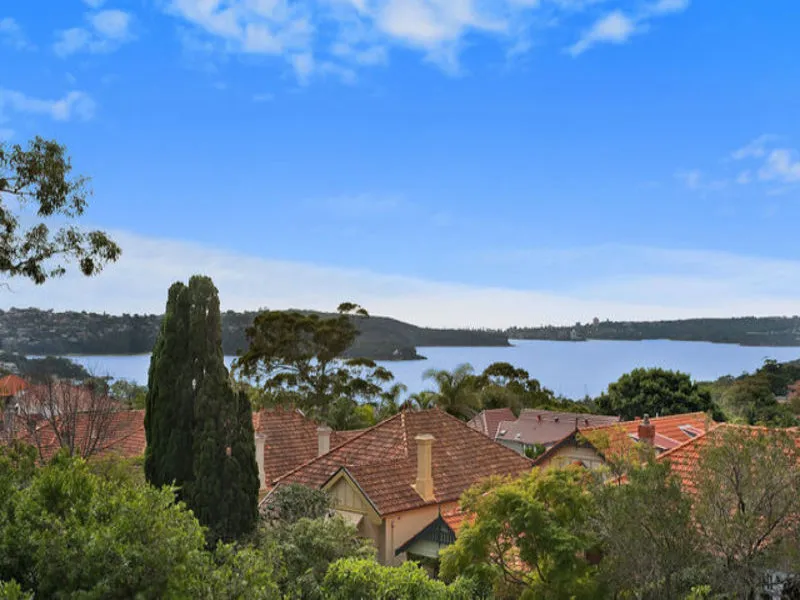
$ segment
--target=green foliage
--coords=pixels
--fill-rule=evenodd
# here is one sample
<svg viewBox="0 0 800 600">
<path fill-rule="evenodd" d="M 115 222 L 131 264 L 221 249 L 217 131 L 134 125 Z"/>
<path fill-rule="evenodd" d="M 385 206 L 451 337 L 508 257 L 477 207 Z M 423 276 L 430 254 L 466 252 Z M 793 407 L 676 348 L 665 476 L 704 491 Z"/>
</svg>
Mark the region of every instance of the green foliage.
<svg viewBox="0 0 800 600">
<path fill-rule="evenodd" d="M 202 524 L 208 527 L 209 542 L 237 539 L 253 530 L 257 517 L 257 500 L 259 485 L 250 403 L 245 392 L 235 393 L 228 378 L 221 346 L 221 322 L 218 293 L 209 277 L 193 276 L 187 286 L 177 282 L 170 288 L 164 324 L 151 360 L 145 423 L 148 442 L 145 458 L 145 471 L 148 480 L 155 485 L 173 483 L 180 486 L 180 496 L 192 509 Z"/>
<path fill-rule="evenodd" d="M 463 525 L 456 543 L 442 551 L 442 577 L 451 580 L 462 575 L 484 585 L 492 584 L 498 597 L 547 598 L 595 598 L 599 593 L 594 577 L 594 569 L 585 558 L 584 553 L 595 546 L 596 540 L 587 524 L 595 509 L 593 497 L 586 483 L 587 473 L 573 466 L 565 469 L 534 470 L 516 480 L 490 479 L 475 486 L 462 497 L 461 504 L 464 511 L 475 516 L 474 523 Z"/>
<path fill-rule="evenodd" d="M 596 492 L 598 511 L 591 520 L 604 554 L 600 566 L 600 578 L 607 583 L 609 588 L 636 598 L 669 600 L 683 598 L 698 575 L 698 566 L 702 563 L 699 547 L 700 540 L 691 518 L 691 502 L 682 492 L 679 481 L 671 473 L 669 463 L 652 461 L 647 464 L 630 470 L 625 485 L 601 485 Z"/>
<path fill-rule="evenodd" d="M 527 458 L 534 459 L 543 454 L 546 450 L 545 446 L 541 444 L 536 443 L 531 446 L 525 447 L 524 453 Z"/>
<path fill-rule="evenodd" d="M 790 572 L 800 559 L 800 523 L 796 520 L 800 510 L 800 451 L 793 435 L 781 430 L 771 430 L 730 427 L 711 438 L 701 457 L 695 483 L 697 493 L 694 506 L 696 521 L 712 566 L 710 580 L 717 589 L 743 597 L 755 590 L 765 569 Z"/>
<path fill-rule="evenodd" d="M 202 528 L 190 511 L 182 504 L 175 504 L 172 490 L 155 488 L 114 478 L 106 479 L 93 473 L 86 463 L 78 459 L 58 458 L 53 464 L 35 471 L 31 477 L 29 467 L 19 468 L 28 459 L 4 450 L 0 464 L 0 479 L 5 487 L 0 512 L 0 580 L 13 579 L 42 598 L 277 598 L 273 584 L 271 595 L 257 591 L 270 588 L 271 571 L 265 557 L 236 551 L 232 547 L 220 548 L 214 553 L 207 552 Z M 236 587 L 242 591 L 238 596 L 220 592 Z"/>
<path fill-rule="evenodd" d="M 744 377 L 734 382 L 721 395 L 720 404 L 731 419 L 751 425 L 771 425 L 783 427 L 795 426 L 797 422 L 789 407 L 778 403 L 773 390 L 773 384 L 765 373 L 761 372 L 752 376 Z"/>
<path fill-rule="evenodd" d="M 597 405 L 604 414 L 620 415 L 624 420 L 630 420 L 644 415 L 659 416 L 702 411 L 712 411 L 714 407 L 709 392 L 693 382 L 688 374 L 658 368 L 646 369 L 638 368 L 621 376 L 618 381 L 609 385 L 607 392 L 598 398 Z"/>
<path fill-rule="evenodd" d="M 449 586 L 440 581 L 431 579 L 423 569 L 412 562 L 406 562 L 398 567 L 383 566 L 371 559 L 342 559 L 330 565 L 323 583 L 324 597 L 329 600 L 467 600 L 475 597 L 470 583 L 460 579 Z"/>
<path fill-rule="evenodd" d="M 452 371 L 431 369 L 424 371 L 423 378 L 434 381 L 436 387 L 434 401 L 439 408 L 452 415 L 467 420 L 481 410 L 481 400 L 480 396 L 481 382 L 474 374 L 472 366 L 468 364 L 461 364 Z"/>
<path fill-rule="evenodd" d="M 292 524 L 303 518 L 310 519 L 319 519 L 329 515 L 332 508 L 332 499 L 327 491 L 314 488 L 295 483 L 281 485 L 270 494 L 267 499 L 266 509 L 270 520 L 277 521 L 284 524 Z"/>
<path fill-rule="evenodd" d="M 134 381 L 123 379 L 117 379 L 109 388 L 108 393 L 115 399 L 132 409 L 144 409 L 146 404 L 147 391 L 147 387 L 136 384 Z"/>
<path fill-rule="evenodd" d="M 66 273 L 66 263 L 77 260 L 80 271 L 87 276 L 96 275 L 107 263 L 116 261 L 121 253 L 120 247 L 101 231 L 82 231 L 73 225 L 64 225 L 52 232 L 48 226 L 48 220 L 73 220 L 83 216 L 90 193 L 87 177 L 70 177 L 71 165 L 65 146 L 37 137 L 30 141 L 27 148 L 0 142 L 0 272 L 6 277 L 23 277 L 39 284 Z M 36 217 L 42 221 L 27 228 L 21 225 L 29 219 L 23 214 L 15 214 L 14 208 L 7 205 L 5 200 L 12 200 L 21 211 L 32 206 Z"/>
<path fill-rule="evenodd" d="M 16 581 L 12 580 L 13 581 L 6 582 L 0 581 L 0 600 L 33 600 L 33 593 L 24 592 Z"/>
<path fill-rule="evenodd" d="M 265 553 L 269 553 L 278 567 L 276 571 L 276 579 L 284 597 L 288 599 L 315 600 L 325 598 L 322 588 L 322 583 L 330 564 L 344 558 L 374 558 L 375 550 L 371 542 L 358 536 L 356 529 L 339 517 L 310 519 L 302 518 L 292 523 L 284 523 L 262 529 L 260 546 Z"/>
<path fill-rule="evenodd" d="M 188 286 L 176 281 L 169 289 L 165 315 L 162 322 L 161 331 L 152 354 L 148 376 L 148 393 L 146 399 L 145 427 L 147 442 L 145 457 L 145 473 L 148 481 L 156 486 L 177 485 L 179 497 L 185 498 L 185 487 L 193 478 L 193 463 L 192 458 L 194 413 L 190 366 L 192 359 L 189 346 L 189 309 L 191 301 Z"/>
<path fill-rule="evenodd" d="M 346 353 L 358 336 L 357 321 L 368 318 L 365 311 L 353 303 L 343 303 L 337 317 L 323 317 L 317 314 L 292 311 L 265 311 L 257 315 L 252 325 L 246 331 L 249 348 L 237 358 L 235 368 L 241 375 L 254 381 L 277 401 L 283 404 L 292 404 L 311 417 L 330 424 L 334 421 L 347 422 L 346 416 L 355 411 L 356 401 L 370 401 L 382 394 L 384 385 L 393 379 L 392 373 L 368 359 L 347 357 Z"/>
</svg>

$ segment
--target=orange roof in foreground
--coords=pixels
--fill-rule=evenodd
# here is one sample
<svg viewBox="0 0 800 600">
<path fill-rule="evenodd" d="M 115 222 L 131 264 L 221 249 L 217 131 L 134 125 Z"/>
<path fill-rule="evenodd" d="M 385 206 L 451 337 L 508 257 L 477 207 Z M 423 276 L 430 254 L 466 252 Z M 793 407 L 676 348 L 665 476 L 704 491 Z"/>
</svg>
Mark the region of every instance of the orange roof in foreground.
<svg viewBox="0 0 800 600">
<path fill-rule="evenodd" d="M 662 450 L 669 450 L 695 438 L 705 432 L 707 427 L 715 425 L 704 412 L 698 412 L 651 418 L 650 423 L 655 426 L 655 446 Z M 632 421 L 627 421 L 601 426 L 579 428 L 579 432 L 591 441 L 595 434 L 608 434 L 609 446 L 608 453 L 623 453 L 633 442 L 638 441 L 638 427 L 642 420 L 638 418 Z"/>
<path fill-rule="evenodd" d="M 0 378 L 0 397 L 13 396 L 29 387 L 29 385 L 25 380 L 18 376 L 13 374 L 11 374 L 4 377 Z"/>
<path fill-rule="evenodd" d="M 254 431 L 265 436 L 264 455 L 265 480 L 269 486 L 272 481 L 316 457 L 318 453 L 318 423 L 306 417 L 299 409 L 274 408 L 261 410 L 253 413 L 253 423 Z M 358 434 L 360 431 L 335 431 L 331 433 L 330 447 L 334 448 Z"/>
<path fill-rule="evenodd" d="M 462 493 L 479 480 L 492 475 L 518 475 L 530 469 L 532 465 L 530 460 L 499 444 L 437 408 L 418 412 L 404 411 L 362 432 L 325 455 L 314 459 L 279 479 L 276 483 L 299 483 L 318 488 L 324 485 L 339 469 L 346 468 L 381 515 L 414 509 L 429 504 L 439 504 L 458 500 Z M 414 491 L 417 464 L 415 436 L 429 433 L 435 437 L 432 449 L 432 473 L 434 484 L 434 501 L 426 502 Z"/>
<path fill-rule="evenodd" d="M 131 458 L 144 455 L 146 444 L 144 424 L 144 410 L 126 410 L 112 413 L 107 424 L 99 428 L 93 423 L 90 413 L 79 413 L 76 417 L 75 454 L 80 455 L 91 449 L 91 435 L 97 435 L 98 428 L 102 437 L 94 448 L 93 456 L 101 456 L 113 454 L 127 458 Z M 43 460 L 49 460 L 62 448 L 50 422 L 44 421 L 37 426 L 38 445 L 29 433 L 23 433 L 21 437 L 27 442 L 38 446 Z"/>
<path fill-rule="evenodd" d="M 795 436 L 795 443 L 800 449 L 800 432 L 799 428 L 775 429 L 764 427 L 740 425 L 734 425 L 722 423 L 714 426 L 704 433 L 658 456 L 657 461 L 669 461 L 671 470 L 679 477 L 683 489 L 692 494 L 696 492 L 697 472 L 702 452 L 708 445 L 714 441 L 715 437 L 726 429 L 735 428 L 753 432 L 763 432 L 767 434 L 771 432 L 788 432 Z"/>
</svg>

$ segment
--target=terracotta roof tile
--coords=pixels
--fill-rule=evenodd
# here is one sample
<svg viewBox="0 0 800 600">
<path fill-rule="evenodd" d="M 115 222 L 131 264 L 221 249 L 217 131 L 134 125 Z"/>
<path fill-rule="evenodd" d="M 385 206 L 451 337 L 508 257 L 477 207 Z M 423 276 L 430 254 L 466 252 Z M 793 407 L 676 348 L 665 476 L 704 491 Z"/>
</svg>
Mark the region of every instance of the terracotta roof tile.
<svg viewBox="0 0 800 600">
<path fill-rule="evenodd" d="M 512 441 L 530 445 L 537 444 L 548 446 L 560 440 L 578 427 L 604 426 L 619 422 L 619 417 L 614 416 L 561 412 L 536 409 L 524 409 L 517 420 L 501 422 L 495 439 Z"/>
<path fill-rule="evenodd" d="M 708 427 L 715 425 L 704 412 L 698 412 L 651 418 L 650 423 L 655 426 L 655 446 L 662 451 L 669 450 L 700 435 Z M 591 427 L 579 427 L 580 433 L 590 441 L 599 434 L 608 435 L 609 448 L 606 452 L 615 453 L 623 452 L 638 440 L 638 427 L 641 422 L 638 418 L 632 421 L 624 421 L 610 425 Z"/>
<path fill-rule="evenodd" d="M 13 374 L 11 374 L 4 377 L 0 378 L 0 397 L 4 397 L 13 396 L 29 387 L 29 385 L 25 380 L 18 376 Z"/>
<path fill-rule="evenodd" d="M 126 410 L 110 413 L 108 423 L 99 427 L 97 425 L 98 421 L 87 413 L 81 413 L 76 416 L 75 442 L 76 454 L 85 455 L 90 453 L 94 456 L 104 456 L 114 454 L 127 458 L 143 456 L 146 445 L 143 410 Z M 21 435 L 22 439 L 38 446 L 43 460 L 51 459 L 61 447 L 51 424 L 44 419 L 36 429 L 37 444 L 32 434 L 26 433 Z M 102 437 L 92 449 L 91 435 L 99 431 Z"/>
<path fill-rule="evenodd" d="M 479 480 L 491 475 L 517 475 L 531 468 L 531 461 L 496 443 L 464 423 L 438 409 L 416 412 L 405 411 L 362 432 L 325 455 L 315 458 L 279 479 L 277 484 L 295 482 L 320 488 L 341 468 L 346 468 L 382 515 L 413 509 L 428 504 L 456 501 L 466 489 Z M 435 438 L 432 449 L 432 469 L 435 499 L 431 502 L 425 502 L 412 487 L 416 477 L 416 445 L 414 438 L 421 434 L 431 434 Z"/>
<path fill-rule="evenodd" d="M 468 425 L 474 429 L 495 440 L 498 427 L 502 421 L 512 421 L 516 418 L 510 408 L 500 408 L 498 409 L 490 409 L 482 411 L 468 422 Z"/>
<path fill-rule="evenodd" d="M 254 431 L 265 436 L 264 453 L 264 462 L 265 480 L 267 484 L 312 459 L 318 455 L 318 423 L 308 418 L 298 409 L 273 408 L 275 409 L 263 409 L 253 414 Z M 333 448 L 343 443 L 359 433 L 358 431 L 334 431 L 331 435 L 330 446 Z"/>
<path fill-rule="evenodd" d="M 663 453 L 656 458 L 660 461 L 669 461 L 671 470 L 680 478 L 683 489 L 691 494 L 695 493 L 700 457 L 704 449 L 720 434 L 727 429 L 736 428 L 756 432 L 760 431 L 767 433 L 779 431 L 792 433 L 795 437 L 796 444 L 800 449 L 800 432 L 797 428 L 783 429 L 774 429 L 763 427 L 736 425 L 721 423 L 713 426 L 706 432 L 677 446 L 671 450 Z"/>
</svg>

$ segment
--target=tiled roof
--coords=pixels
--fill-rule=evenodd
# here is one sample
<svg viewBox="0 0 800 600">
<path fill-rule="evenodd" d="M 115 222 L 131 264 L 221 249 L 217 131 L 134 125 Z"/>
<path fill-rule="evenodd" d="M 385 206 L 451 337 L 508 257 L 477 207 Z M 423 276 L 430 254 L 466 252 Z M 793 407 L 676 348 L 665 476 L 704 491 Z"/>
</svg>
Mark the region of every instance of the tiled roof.
<svg viewBox="0 0 800 600">
<path fill-rule="evenodd" d="M 710 426 L 714 424 L 705 413 L 701 412 L 683 414 L 652 418 L 650 422 L 655 428 L 655 436 L 654 445 L 661 451 L 669 450 L 700 435 Z M 580 433 L 590 441 L 598 435 L 607 435 L 609 444 L 608 453 L 619 453 L 630 447 L 633 442 L 638 441 L 638 429 L 641 419 L 626 421 L 604 426 L 590 427 L 579 427 Z"/>
<path fill-rule="evenodd" d="M 263 409 L 253 414 L 253 424 L 255 432 L 265 436 L 264 453 L 264 462 L 265 480 L 268 485 L 274 480 L 314 458 L 318 455 L 318 423 L 306 417 L 297 409 L 273 408 L 275 409 Z M 360 431 L 335 431 L 331 433 L 330 447 L 333 448 L 356 436 Z"/>
<path fill-rule="evenodd" d="M 438 409 L 415 412 L 404 411 L 362 432 L 325 455 L 315 458 L 279 480 L 278 484 L 295 482 L 314 487 L 321 487 L 342 467 L 352 476 L 379 512 L 384 515 L 404 511 L 431 504 L 455 501 L 475 482 L 490 475 L 516 475 L 531 469 L 531 461 L 496 443 L 464 423 Z M 432 448 L 432 474 L 434 485 L 434 499 L 430 502 L 424 501 L 411 486 L 415 483 L 417 464 L 415 436 L 429 433 L 435 437 Z"/>
<path fill-rule="evenodd" d="M 0 397 L 4 397 L 13 396 L 29 387 L 27 381 L 16 375 L 11 374 L 4 377 L 0 378 Z"/>
<path fill-rule="evenodd" d="M 524 409 L 517 420 L 507 421 L 500 423 L 495 439 L 512 441 L 530 445 L 537 444 L 548 446 L 560 440 L 578 427 L 603 426 L 619 422 L 619 417 L 613 416 L 562 412 L 534 409 Z"/>
<path fill-rule="evenodd" d="M 692 495 L 696 490 L 696 485 L 700 455 L 709 444 L 726 429 L 735 428 L 753 432 L 763 432 L 767 434 L 778 432 L 789 432 L 794 435 L 796 444 L 800 449 L 800 432 L 797 428 L 785 429 L 774 429 L 763 427 L 736 425 L 724 423 L 712 426 L 709 431 L 679 445 L 673 449 L 658 456 L 657 461 L 669 461 L 671 470 L 680 478 L 683 489 Z"/>
<path fill-rule="evenodd" d="M 454 508 L 442 513 L 442 518 L 456 535 L 457 537 L 459 535 L 461 528 L 465 523 L 473 523 L 475 519 L 474 513 L 464 513 L 458 505 Z"/>
<path fill-rule="evenodd" d="M 100 418 L 87 413 L 76 414 L 75 429 L 75 447 L 77 455 L 83 455 L 92 449 L 91 435 L 101 435 L 101 438 L 93 448 L 92 456 L 102 456 L 114 454 L 127 458 L 143 456 L 146 445 L 144 425 L 144 410 L 117 411 L 103 417 L 103 424 L 99 426 Z M 38 426 L 35 434 L 38 441 L 29 433 L 22 434 L 22 439 L 38 446 L 43 460 L 51 459 L 61 447 L 53 427 L 48 420 L 42 420 Z"/>
<path fill-rule="evenodd" d="M 493 439 L 495 438 L 499 426 L 502 421 L 513 421 L 515 416 L 511 409 L 506 407 L 506 408 L 493 409 L 483 410 L 469 421 L 468 425 L 474 429 Z"/>
</svg>

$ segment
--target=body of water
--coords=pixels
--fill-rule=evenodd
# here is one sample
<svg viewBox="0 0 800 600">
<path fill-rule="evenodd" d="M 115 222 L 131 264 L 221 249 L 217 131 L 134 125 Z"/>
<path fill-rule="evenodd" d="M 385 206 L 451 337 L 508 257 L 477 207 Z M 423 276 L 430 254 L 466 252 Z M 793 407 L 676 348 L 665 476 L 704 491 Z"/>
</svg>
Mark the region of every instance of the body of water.
<svg viewBox="0 0 800 600">
<path fill-rule="evenodd" d="M 494 362 L 504 361 L 525 369 L 545 386 L 560 394 L 577 400 L 586 395 L 597 396 L 622 375 L 638 367 L 660 367 L 689 373 L 695 380 L 712 380 L 727 374 L 736 375 L 757 369 L 767 357 L 782 362 L 800 358 L 800 348 L 782 347 L 747 347 L 735 345 L 658 340 L 646 341 L 608 341 L 562 342 L 525 340 L 512 342 L 512 347 L 430 347 L 418 349 L 428 360 L 381 363 L 394 373 L 396 380 L 408 386 L 410 393 L 430 388 L 430 383 L 423 380 L 422 375 L 428 368 L 451 369 L 462 363 L 471 363 L 477 372 Z M 82 356 L 70 358 L 84 365 L 96 374 L 105 374 L 146 384 L 150 355 L 133 355 L 129 356 Z M 229 367 L 234 357 L 225 357 Z"/>
</svg>

